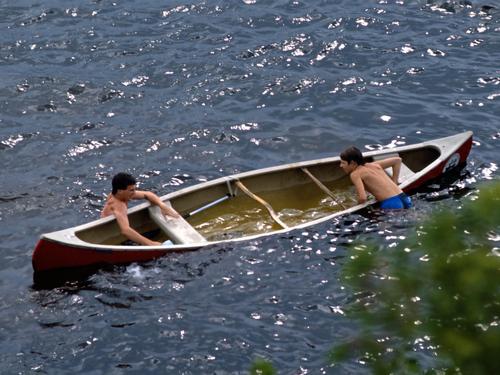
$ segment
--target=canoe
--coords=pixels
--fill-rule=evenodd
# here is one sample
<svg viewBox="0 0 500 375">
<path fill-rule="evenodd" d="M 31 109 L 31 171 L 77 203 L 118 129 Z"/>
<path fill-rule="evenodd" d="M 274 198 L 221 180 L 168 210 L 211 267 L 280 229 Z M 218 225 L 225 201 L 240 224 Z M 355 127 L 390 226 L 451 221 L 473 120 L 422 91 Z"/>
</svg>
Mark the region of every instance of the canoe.
<svg viewBox="0 0 500 375">
<path fill-rule="evenodd" d="M 35 273 L 59 269 L 110 264 L 124 264 L 151 260 L 173 252 L 192 250 L 207 246 L 228 244 L 282 233 L 318 224 L 336 217 L 361 210 L 377 203 L 373 198 L 363 204 L 357 204 L 355 191 L 348 177 L 340 167 L 339 156 L 275 166 L 227 176 L 172 192 L 161 197 L 162 201 L 173 206 L 184 217 L 177 219 L 165 218 L 158 209 L 147 202 L 128 209 L 130 225 L 140 233 L 152 239 L 170 244 L 158 246 L 140 246 L 131 244 L 121 233 L 113 215 L 78 226 L 41 235 L 33 253 L 32 262 Z M 400 186 L 405 193 L 410 193 L 448 172 L 464 166 L 472 145 L 472 132 L 465 132 L 452 136 L 410 145 L 367 152 L 363 154 L 367 161 L 378 160 L 396 155 L 402 158 Z"/>
</svg>

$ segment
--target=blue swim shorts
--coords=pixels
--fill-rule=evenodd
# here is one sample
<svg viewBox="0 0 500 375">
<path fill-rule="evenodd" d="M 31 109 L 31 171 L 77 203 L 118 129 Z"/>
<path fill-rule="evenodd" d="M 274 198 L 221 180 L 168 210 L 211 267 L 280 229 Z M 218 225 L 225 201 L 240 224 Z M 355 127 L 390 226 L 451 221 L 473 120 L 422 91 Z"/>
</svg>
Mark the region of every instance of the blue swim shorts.
<svg viewBox="0 0 500 375">
<path fill-rule="evenodd" d="M 404 193 L 400 194 L 384 200 L 380 202 L 380 208 L 383 209 L 401 209 L 405 208 L 406 209 L 412 207 L 412 202 L 410 198 Z"/>
</svg>

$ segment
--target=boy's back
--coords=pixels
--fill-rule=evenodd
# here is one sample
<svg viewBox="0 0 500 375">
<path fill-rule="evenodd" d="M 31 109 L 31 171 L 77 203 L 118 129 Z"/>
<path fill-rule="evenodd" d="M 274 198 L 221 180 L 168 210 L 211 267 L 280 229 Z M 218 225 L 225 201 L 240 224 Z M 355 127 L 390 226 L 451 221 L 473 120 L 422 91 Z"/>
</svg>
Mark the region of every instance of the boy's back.
<svg viewBox="0 0 500 375">
<path fill-rule="evenodd" d="M 351 179 L 356 186 L 355 180 L 360 179 L 367 191 L 371 193 L 379 202 L 402 193 L 401 189 L 398 187 L 386 173 L 379 163 L 365 163 L 364 165 L 360 165 L 356 170 L 351 173 Z"/>
</svg>

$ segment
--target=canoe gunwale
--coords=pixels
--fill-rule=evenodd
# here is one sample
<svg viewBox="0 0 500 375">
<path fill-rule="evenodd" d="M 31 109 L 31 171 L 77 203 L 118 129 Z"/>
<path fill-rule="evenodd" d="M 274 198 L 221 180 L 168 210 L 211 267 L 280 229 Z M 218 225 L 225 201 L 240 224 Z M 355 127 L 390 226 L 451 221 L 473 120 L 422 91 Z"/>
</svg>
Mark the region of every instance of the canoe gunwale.
<svg viewBox="0 0 500 375">
<path fill-rule="evenodd" d="M 40 241 L 47 241 L 73 248 L 89 250 L 106 253 L 146 251 L 164 253 L 192 250 L 197 248 L 251 240 L 272 235 L 277 235 L 312 226 L 340 216 L 359 211 L 376 203 L 375 198 L 368 201 L 329 215 L 291 227 L 237 238 L 197 243 L 169 245 L 168 247 L 110 245 L 96 244 L 79 239 L 77 233 L 115 220 L 114 215 L 70 228 L 41 235 Z M 431 147 L 440 153 L 438 158 L 399 185 L 405 191 L 414 189 L 418 182 L 424 183 L 432 177 L 426 177 L 457 152 L 472 138 L 472 132 L 468 131 L 444 138 L 394 148 L 364 152 L 363 156 L 367 158 L 377 155 L 391 154 Z M 222 177 L 190 186 L 177 191 L 171 192 L 161 197 L 161 201 L 169 201 L 197 191 L 221 184 L 228 185 L 230 189 L 231 183 L 240 180 L 253 176 L 274 173 L 286 170 L 306 168 L 323 164 L 332 164 L 340 161 L 339 156 L 331 157 L 286 164 L 259 169 Z M 128 210 L 129 215 L 148 208 L 151 203 L 145 202 L 133 207 Z"/>
</svg>

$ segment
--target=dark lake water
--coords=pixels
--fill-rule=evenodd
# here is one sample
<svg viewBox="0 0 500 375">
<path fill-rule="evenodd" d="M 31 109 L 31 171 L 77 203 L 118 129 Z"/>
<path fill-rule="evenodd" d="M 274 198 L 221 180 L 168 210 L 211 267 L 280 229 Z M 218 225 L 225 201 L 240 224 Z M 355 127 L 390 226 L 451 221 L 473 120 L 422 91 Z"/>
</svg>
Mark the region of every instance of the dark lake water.
<svg viewBox="0 0 500 375">
<path fill-rule="evenodd" d="M 370 0 L 318 1 L 239 0 L 231 1 L 74 0 L 0 1 L 0 372 L 8 374 L 119 374 L 123 373 L 246 374 L 254 357 L 267 357 L 282 374 L 365 373 L 368 368 L 355 361 L 331 368 L 326 355 L 333 345 L 357 333 L 357 326 L 344 313 L 358 296 L 344 286 L 340 274 L 353 241 L 374 241 L 383 251 L 415 232 L 418 221 L 443 208 L 460 206 L 483 180 L 498 179 L 500 95 L 500 10 L 497 1 Z M 124 169 L 138 176 L 142 187 L 162 194 L 209 179 L 271 165 L 331 156 L 353 143 L 364 150 L 408 144 L 461 132 L 472 129 L 476 135 L 467 170 L 450 195 L 446 187 L 434 187 L 445 199 L 436 201 L 421 193 L 414 197 L 416 211 L 372 217 L 354 215 L 282 236 L 166 257 L 157 261 L 98 271 L 84 280 L 43 289 L 32 283 L 31 253 L 40 234 L 72 226 L 97 218 L 113 174 Z M 432 367 L 432 349 L 418 348 Z"/>
</svg>

